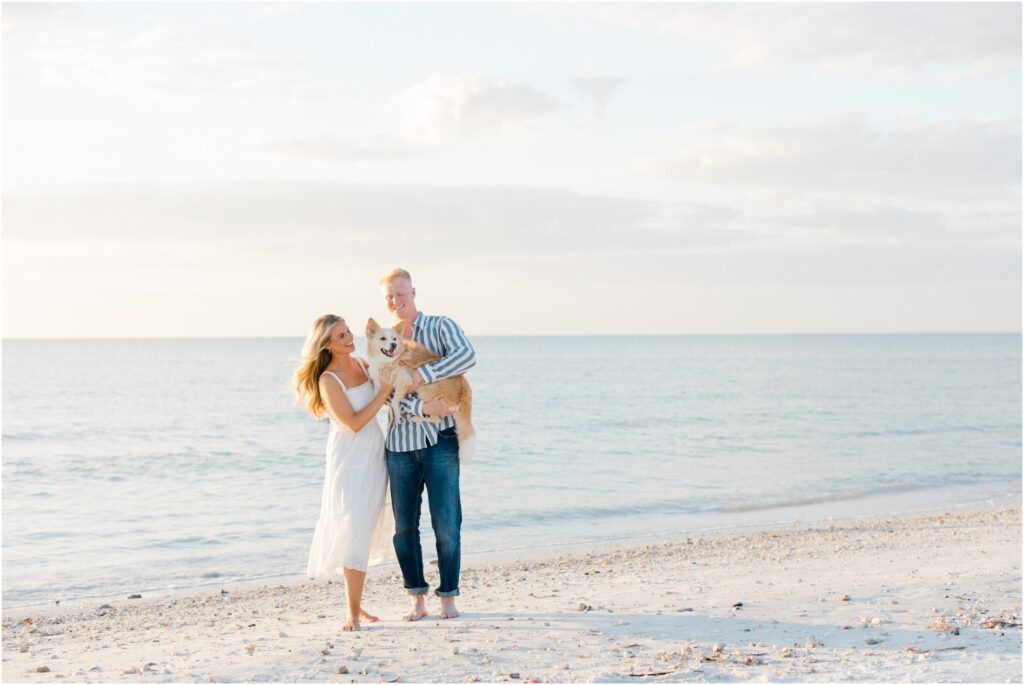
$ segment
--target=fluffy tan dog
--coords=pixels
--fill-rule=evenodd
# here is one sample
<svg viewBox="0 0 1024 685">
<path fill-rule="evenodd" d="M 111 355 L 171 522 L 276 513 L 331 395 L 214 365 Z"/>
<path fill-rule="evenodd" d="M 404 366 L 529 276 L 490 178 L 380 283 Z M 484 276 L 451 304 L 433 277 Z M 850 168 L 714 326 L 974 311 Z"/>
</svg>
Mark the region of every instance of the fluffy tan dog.
<svg viewBox="0 0 1024 685">
<path fill-rule="evenodd" d="M 391 328 L 383 328 L 371 317 L 366 326 L 367 356 L 371 379 L 379 386 L 381 370 L 396 366 L 395 381 L 395 391 L 390 402 L 394 421 L 400 421 L 401 413 L 398 405 L 412 383 L 414 370 L 426 364 L 442 358 L 418 343 L 402 338 L 404 322 L 399 322 Z M 471 421 L 472 394 L 469 382 L 460 375 L 419 386 L 416 392 L 421 399 L 427 401 L 440 396 L 452 412 L 459 442 L 459 462 L 465 464 L 471 460 L 475 451 L 475 431 Z M 441 422 L 441 417 L 419 418 L 413 420 L 424 420 L 436 423 Z"/>
</svg>

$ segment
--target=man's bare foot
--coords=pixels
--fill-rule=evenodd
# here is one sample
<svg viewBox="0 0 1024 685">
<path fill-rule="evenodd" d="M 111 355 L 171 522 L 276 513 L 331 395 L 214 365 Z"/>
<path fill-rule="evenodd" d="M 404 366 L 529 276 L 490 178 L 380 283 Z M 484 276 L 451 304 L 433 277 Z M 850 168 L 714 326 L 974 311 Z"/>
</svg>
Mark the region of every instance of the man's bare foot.
<svg viewBox="0 0 1024 685">
<path fill-rule="evenodd" d="M 379 621 L 379 617 L 374 615 L 370 614 L 364 610 L 360 610 L 359 614 L 359 618 L 367 621 L 373 623 Z"/>
<path fill-rule="evenodd" d="M 403 615 L 403 621 L 416 621 L 428 615 L 425 604 L 424 596 L 421 594 L 413 596 L 413 607 L 407 614 Z"/>
<path fill-rule="evenodd" d="M 454 618 L 460 615 L 455 605 L 454 598 L 452 595 L 447 597 L 440 597 L 441 603 L 440 618 L 445 619 Z"/>
<path fill-rule="evenodd" d="M 355 631 L 360 631 L 360 622 L 358 616 L 349 616 L 345 623 L 342 625 L 342 630 L 346 632 Z"/>
</svg>

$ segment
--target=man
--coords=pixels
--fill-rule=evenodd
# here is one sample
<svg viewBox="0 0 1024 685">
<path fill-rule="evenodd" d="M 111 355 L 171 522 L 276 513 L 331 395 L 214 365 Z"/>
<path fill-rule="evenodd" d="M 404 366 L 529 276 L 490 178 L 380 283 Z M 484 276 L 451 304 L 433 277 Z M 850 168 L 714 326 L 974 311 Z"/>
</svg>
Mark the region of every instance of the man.
<svg viewBox="0 0 1024 685">
<path fill-rule="evenodd" d="M 414 622 L 427 615 L 425 596 L 429 588 L 424 578 L 419 526 L 423 487 L 427 490 L 432 526 L 436 539 L 440 584 L 435 591 L 441 602 L 440 618 L 458 617 L 454 599 L 458 594 L 461 559 L 460 537 L 462 517 L 459 484 L 460 470 L 455 422 L 441 397 L 426 403 L 415 395 L 415 390 L 422 384 L 462 374 L 475 365 L 475 352 L 461 329 L 449 317 L 425 315 L 417 310 L 411 275 L 403 269 L 394 269 L 379 279 L 388 310 L 405 324 L 403 334 L 443 358 L 419 367 L 409 394 L 401 402 L 402 422 L 389 415 L 386 457 L 396 529 L 394 544 L 406 589 L 412 598 L 412 609 L 403 618 Z M 409 419 L 426 416 L 443 416 L 440 424 Z"/>
</svg>

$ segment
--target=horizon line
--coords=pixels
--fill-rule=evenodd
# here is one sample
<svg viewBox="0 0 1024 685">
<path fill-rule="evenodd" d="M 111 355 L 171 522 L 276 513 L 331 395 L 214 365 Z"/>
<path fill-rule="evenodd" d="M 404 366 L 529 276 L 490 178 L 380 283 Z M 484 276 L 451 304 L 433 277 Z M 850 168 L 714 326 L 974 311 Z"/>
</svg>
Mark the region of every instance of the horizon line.
<svg viewBox="0 0 1024 685">
<path fill-rule="evenodd" d="M 1021 330 L 1015 331 L 890 331 L 826 332 L 779 332 L 709 333 L 624 333 L 588 334 L 584 333 L 558 334 L 543 333 L 539 334 L 472 334 L 472 338 L 535 338 L 596 337 L 619 338 L 650 337 L 730 337 L 753 336 L 769 337 L 774 336 L 855 336 L 946 335 L 1023 335 Z M 274 335 L 228 336 L 210 335 L 212 336 L 131 336 L 111 337 L 107 336 L 63 338 L 59 337 L 1 337 L 0 342 L 38 342 L 61 341 L 67 342 L 108 341 L 207 340 L 267 340 L 304 339 L 305 335 Z M 354 336 L 358 339 L 365 339 L 365 336 Z"/>
</svg>

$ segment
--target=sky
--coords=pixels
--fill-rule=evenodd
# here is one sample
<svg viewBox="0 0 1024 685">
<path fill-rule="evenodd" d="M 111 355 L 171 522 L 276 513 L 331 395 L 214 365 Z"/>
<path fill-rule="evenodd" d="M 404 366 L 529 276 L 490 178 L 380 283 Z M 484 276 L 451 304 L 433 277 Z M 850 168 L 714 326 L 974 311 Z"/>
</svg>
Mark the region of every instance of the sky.
<svg viewBox="0 0 1024 685">
<path fill-rule="evenodd" d="M 1020 332 L 1021 328 L 1021 3 L 24 3 L 2 2 L 2 317 L 4 338 L 303 336 L 316 316 L 335 312 L 360 332 L 367 318 L 389 319 L 376 280 L 394 266 L 411 271 L 421 311 L 452 316 L 470 335 Z"/>
</svg>

